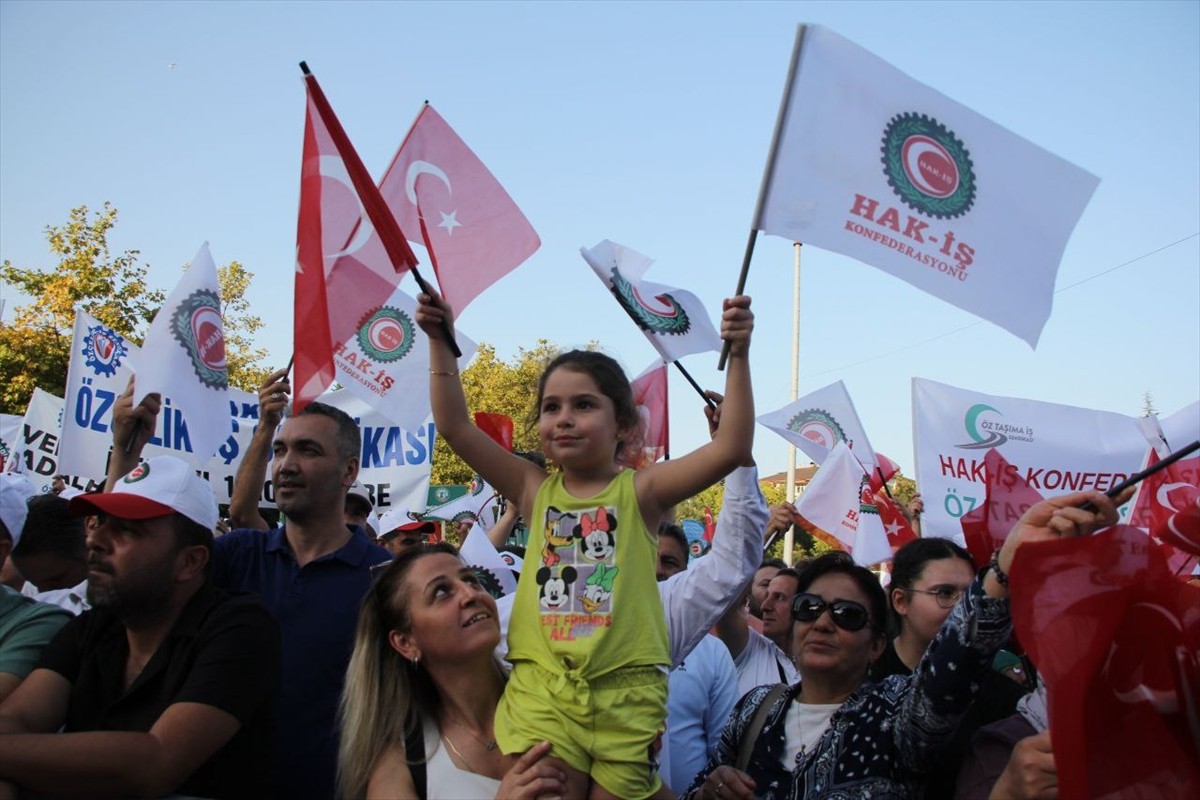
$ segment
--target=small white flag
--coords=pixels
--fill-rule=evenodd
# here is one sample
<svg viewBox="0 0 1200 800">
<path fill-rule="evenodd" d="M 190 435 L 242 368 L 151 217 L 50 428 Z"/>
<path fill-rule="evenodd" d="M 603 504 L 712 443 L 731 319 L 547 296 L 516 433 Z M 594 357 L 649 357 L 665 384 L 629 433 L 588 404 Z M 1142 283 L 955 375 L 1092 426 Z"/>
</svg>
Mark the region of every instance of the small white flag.
<svg viewBox="0 0 1200 800">
<path fill-rule="evenodd" d="M 205 242 L 147 331 L 138 365 L 134 403 L 139 403 L 147 394 L 156 392 L 186 416 L 190 449 L 201 463 L 211 457 L 230 435 L 232 427 L 229 411 L 227 365 L 217 270 Z"/>
<path fill-rule="evenodd" d="M 637 252 L 607 239 L 590 249 L 582 248 L 581 255 L 666 362 L 673 362 L 689 354 L 721 350 L 722 342 L 702 302 L 692 292 L 641 280 L 652 260 Z"/>
<path fill-rule="evenodd" d="M 777 410 L 760 416 L 757 421 L 798 447 L 816 463 L 821 465 L 837 442 L 846 442 L 865 469 L 873 471 L 876 467 L 876 458 L 853 403 L 842 381 L 838 381 L 808 394 Z"/>
<path fill-rule="evenodd" d="M 878 511 L 871 496 L 867 475 L 845 442 L 838 441 L 832 449 L 815 476 L 796 503 L 796 509 L 805 526 L 827 536 L 831 536 L 844 544 L 856 563 L 865 566 L 891 559 L 892 551 Z"/>
</svg>

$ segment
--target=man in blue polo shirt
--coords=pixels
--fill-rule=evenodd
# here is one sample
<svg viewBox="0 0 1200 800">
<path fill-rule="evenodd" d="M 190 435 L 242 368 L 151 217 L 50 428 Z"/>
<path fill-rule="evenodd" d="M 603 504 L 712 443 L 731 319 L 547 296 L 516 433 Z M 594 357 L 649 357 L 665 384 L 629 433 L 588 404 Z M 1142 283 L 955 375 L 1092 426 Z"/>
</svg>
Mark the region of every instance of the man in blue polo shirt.
<svg viewBox="0 0 1200 800">
<path fill-rule="evenodd" d="M 273 439 L 272 477 L 277 505 L 287 518 L 284 526 L 270 531 L 237 529 L 217 539 L 213 582 L 218 586 L 256 592 L 280 625 L 282 638 L 276 792 L 279 797 L 325 799 L 333 796 L 337 746 L 336 710 L 362 598 L 370 587 L 372 565 L 390 560 L 390 553 L 370 541 L 361 529 L 344 524 L 345 493 L 358 474 L 361 435 L 357 424 L 341 410 L 314 401 L 286 421 Z M 127 391 L 114 407 L 114 463 L 135 459 L 154 428 L 159 399 L 153 394 L 133 409 L 131 391 Z M 290 386 L 285 377 L 273 377 L 260 388 L 260 424 L 273 431 L 286 405 Z M 140 418 L 140 433 L 129 454 L 124 455 L 124 443 Z"/>
</svg>

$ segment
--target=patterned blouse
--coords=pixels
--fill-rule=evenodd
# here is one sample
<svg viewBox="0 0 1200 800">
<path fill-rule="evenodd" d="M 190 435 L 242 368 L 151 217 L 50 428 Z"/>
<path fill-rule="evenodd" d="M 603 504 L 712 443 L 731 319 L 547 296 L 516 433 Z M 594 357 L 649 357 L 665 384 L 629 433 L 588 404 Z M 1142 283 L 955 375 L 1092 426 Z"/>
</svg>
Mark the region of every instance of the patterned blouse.
<svg viewBox="0 0 1200 800">
<path fill-rule="evenodd" d="M 761 734 L 755 742 L 747 771 L 757 784 L 755 797 L 767 800 L 914 798 L 921 796 L 924 773 L 953 738 L 959 722 L 976 695 L 997 651 L 1007 639 L 1011 629 L 1007 600 L 987 597 L 978 578 L 944 623 L 912 676 L 890 676 L 877 683 L 864 683 L 834 713 L 823 735 L 812 749 L 797 755 L 795 767 L 789 772 L 779 761 L 785 749 L 785 722 L 787 709 L 800 692 L 799 682 L 782 695 L 768 715 Z M 722 734 L 717 753 L 688 789 L 684 800 L 696 800 L 708 774 L 720 765 L 734 765 L 743 735 L 770 689 L 769 685 L 752 689 L 738 702 Z"/>
</svg>

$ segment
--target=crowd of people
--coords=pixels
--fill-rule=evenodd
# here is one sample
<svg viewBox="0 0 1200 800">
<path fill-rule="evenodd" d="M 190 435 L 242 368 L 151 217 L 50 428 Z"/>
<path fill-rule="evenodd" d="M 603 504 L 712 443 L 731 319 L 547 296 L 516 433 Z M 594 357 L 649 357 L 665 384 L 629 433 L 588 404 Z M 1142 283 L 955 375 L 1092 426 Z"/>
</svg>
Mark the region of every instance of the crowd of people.
<svg viewBox="0 0 1200 800">
<path fill-rule="evenodd" d="M 185 463 L 168 455 L 141 460 L 161 405 L 155 394 L 133 405 L 133 383 L 114 405 L 112 455 L 102 493 L 35 496 L 19 477 L 5 476 L 0 513 L 0 570 L 12 561 L 11 586 L 0 585 L 0 797 L 166 796 L 216 798 L 874 798 L 1054 798 L 1057 792 L 1044 694 L 1012 646 L 1007 577 L 1017 551 L 1035 542 L 1082 536 L 1115 521 L 1121 497 L 1081 491 L 1031 506 L 986 567 L 948 539 L 919 538 L 895 552 L 888 584 L 841 552 L 793 565 L 763 557 L 763 543 L 797 522 L 790 503 L 767 509 L 751 454 L 754 420 L 749 364 L 753 317 L 747 296 L 726 300 L 720 332 L 730 346 L 724 394 L 709 393 L 711 442 L 690 454 L 634 470 L 627 451 L 639 420 L 626 376 L 614 360 L 596 351 L 569 351 L 548 364 L 537 386 L 536 424 L 546 464 L 507 452 L 471 423 L 448 338 L 453 314 L 439 296 L 421 295 L 416 319 L 430 341 L 431 404 L 438 432 L 465 461 L 508 499 L 499 539 L 523 518 L 530 533 L 516 591 L 497 600 L 451 544 L 428 542 L 433 525 L 401 509 L 377 521 L 357 482 L 360 429 L 345 413 L 316 401 L 286 415 L 291 393 L 286 371 L 274 372 L 259 390 L 261 423 L 238 473 L 227 521 L 220 520 L 212 489 Z M 726 493 L 709 553 L 694 560 L 671 507 L 723 479 Z M 273 526 L 256 503 L 269 468 L 282 523 Z"/>
</svg>

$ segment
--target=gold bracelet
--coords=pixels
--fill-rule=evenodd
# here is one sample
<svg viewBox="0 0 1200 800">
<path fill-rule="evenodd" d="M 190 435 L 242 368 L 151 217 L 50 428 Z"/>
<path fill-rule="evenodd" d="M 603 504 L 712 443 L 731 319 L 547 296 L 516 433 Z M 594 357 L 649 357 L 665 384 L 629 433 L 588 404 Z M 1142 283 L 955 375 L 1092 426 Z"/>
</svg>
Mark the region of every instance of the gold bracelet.
<svg viewBox="0 0 1200 800">
<path fill-rule="evenodd" d="M 429 371 L 431 375 L 440 376 L 457 376 L 460 372 L 456 369 L 449 371 L 441 371 L 435 370 L 431 368 Z"/>
</svg>

